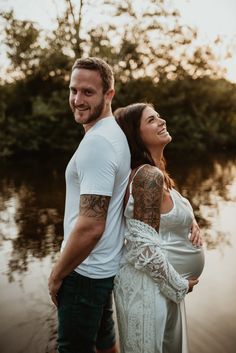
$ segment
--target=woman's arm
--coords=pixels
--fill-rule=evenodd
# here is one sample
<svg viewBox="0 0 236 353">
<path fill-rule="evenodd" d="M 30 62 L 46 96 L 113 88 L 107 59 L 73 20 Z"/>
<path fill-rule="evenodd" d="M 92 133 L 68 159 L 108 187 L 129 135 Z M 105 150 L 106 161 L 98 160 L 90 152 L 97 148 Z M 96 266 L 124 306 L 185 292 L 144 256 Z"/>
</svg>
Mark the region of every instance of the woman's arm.
<svg viewBox="0 0 236 353">
<path fill-rule="evenodd" d="M 163 194 L 164 179 L 161 171 L 157 167 L 146 165 L 138 171 L 133 180 L 132 192 L 134 200 L 134 218 L 143 222 L 151 226 L 158 232 L 160 224 L 160 211 Z"/>
<path fill-rule="evenodd" d="M 163 190 L 163 174 L 158 168 L 147 165 L 140 169 L 134 178 L 132 192 L 134 199 L 134 219 L 127 222 L 129 233 L 127 236 L 127 260 L 134 265 L 135 268 L 145 271 L 159 286 L 164 295 L 176 302 L 180 302 L 184 297 L 188 291 L 191 291 L 193 287 L 198 281 L 186 280 L 179 275 L 165 257 L 158 242 L 158 232 L 160 224 L 160 212 Z"/>
</svg>

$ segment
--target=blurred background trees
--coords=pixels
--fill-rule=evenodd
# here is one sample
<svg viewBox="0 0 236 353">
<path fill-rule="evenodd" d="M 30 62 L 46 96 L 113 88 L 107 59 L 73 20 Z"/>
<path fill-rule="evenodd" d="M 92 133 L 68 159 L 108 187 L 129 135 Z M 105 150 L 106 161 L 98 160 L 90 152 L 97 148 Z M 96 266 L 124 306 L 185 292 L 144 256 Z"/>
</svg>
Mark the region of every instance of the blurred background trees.
<svg viewBox="0 0 236 353">
<path fill-rule="evenodd" d="M 89 55 L 104 58 L 114 69 L 116 80 L 116 93 L 113 108 L 139 101 L 147 101 L 153 103 L 158 111 L 164 116 L 168 123 L 168 127 L 175 141 L 170 148 L 183 152 L 187 150 L 197 151 L 235 149 L 236 145 L 236 85 L 225 80 L 223 71 L 217 64 L 217 60 L 210 46 L 197 46 L 197 32 L 192 28 L 182 25 L 177 11 L 164 0 L 160 1 L 146 0 L 141 8 L 135 8 L 132 1 L 80 0 L 75 7 L 70 0 L 65 0 L 65 12 L 57 17 L 55 30 L 45 32 L 36 23 L 16 19 L 13 11 L 1 13 L 3 38 L 9 63 L 5 76 L 1 78 L 0 93 L 0 156 L 6 156 L 28 152 L 72 151 L 78 144 L 83 134 L 81 127 L 74 123 L 68 104 L 68 86 L 71 66 L 76 58 Z M 102 23 L 85 25 L 85 18 L 89 12 L 96 13 L 94 6 L 104 14 Z"/>
</svg>

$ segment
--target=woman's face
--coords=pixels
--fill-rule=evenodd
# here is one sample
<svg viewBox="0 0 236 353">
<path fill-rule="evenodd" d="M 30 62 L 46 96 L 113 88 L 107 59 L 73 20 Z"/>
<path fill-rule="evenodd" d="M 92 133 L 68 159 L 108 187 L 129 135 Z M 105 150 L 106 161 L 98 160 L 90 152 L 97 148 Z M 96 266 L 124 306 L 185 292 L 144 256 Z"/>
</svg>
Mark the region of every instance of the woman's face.
<svg viewBox="0 0 236 353">
<path fill-rule="evenodd" d="M 162 119 L 158 113 L 152 108 L 150 107 L 146 107 L 143 112 L 142 115 L 140 123 L 140 136 L 142 140 L 145 145 L 149 150 L 158 147 L 162 147 L 164 148 L 166 144 L 168 144 L 172 139 L 167 130 L 166 129 L 166 121 Z"/>
</svg>

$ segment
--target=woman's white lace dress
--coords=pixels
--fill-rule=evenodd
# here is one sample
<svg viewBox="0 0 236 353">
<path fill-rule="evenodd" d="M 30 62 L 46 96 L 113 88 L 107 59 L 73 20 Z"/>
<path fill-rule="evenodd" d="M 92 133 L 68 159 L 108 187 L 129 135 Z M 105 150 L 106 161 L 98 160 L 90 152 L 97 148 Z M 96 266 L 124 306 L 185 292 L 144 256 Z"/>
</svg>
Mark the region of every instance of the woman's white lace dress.
<svg viewBox="0 0 236 353">
<path fill-rule="evenodd" d="M 150 226 L 133 218 L 133 204 L 132 189 L 125 212 L 127 229 L 125 236 L 126 241 L 123 260 L 119 273 L 116 277 L 114 291 L 120 339 L 120 353 L 188 353 L 187 343 L 186 320 L 184 298 L 188 290 L 188 283 L 186 279 L 191 276 L 199 277 L 203 269 L 204 263 L 204 256 L 202 248 L 194 247 L 188 238 L 193 219 L 192 209 L 188 201 L 179 194 L 176 190 L 172 189 L 170 193 L 173 203 L 172 211 L 161 215 L 159 234 Z"/>
</svg>

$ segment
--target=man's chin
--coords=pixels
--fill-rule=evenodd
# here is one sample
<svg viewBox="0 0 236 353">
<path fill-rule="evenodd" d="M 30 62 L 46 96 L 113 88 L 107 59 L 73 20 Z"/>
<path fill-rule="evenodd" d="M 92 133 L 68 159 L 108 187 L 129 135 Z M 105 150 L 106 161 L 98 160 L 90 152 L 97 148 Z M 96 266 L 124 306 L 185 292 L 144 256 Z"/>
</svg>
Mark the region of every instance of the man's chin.
<svg viewBox="0 0 236 353">
<path fill-rule="evenodd" d="M 88 116 L 86 116 L 83 114 L 74 114 L 74 118 L 77 123 L 84 124 L 87 122 L 88 118 Z"/>
<path fill-rule="evenodd" d="M 77 117 L 74 117 L 75 122 L 78 123 L 82 123 L 80 118 L 76 116 Z"/>
<path fill-rule="evenodd" d="M 81 124 L 84 125 L 88 124 L 92 124 L 96 123 L 97 120 L 99 120 L 100 116 L 86 115 L 74 114 L 74 117 L 76 122 Z"/>
</svg>

